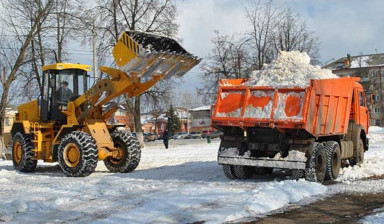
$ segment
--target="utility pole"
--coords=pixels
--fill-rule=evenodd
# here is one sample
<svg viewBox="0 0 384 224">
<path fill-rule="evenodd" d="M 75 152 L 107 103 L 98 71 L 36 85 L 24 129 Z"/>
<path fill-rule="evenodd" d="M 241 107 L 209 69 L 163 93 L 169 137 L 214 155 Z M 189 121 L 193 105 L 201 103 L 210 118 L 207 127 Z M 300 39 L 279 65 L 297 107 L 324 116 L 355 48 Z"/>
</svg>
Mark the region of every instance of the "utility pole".
<svg viewBox="0 0 384 224">
<path fill-rule="evenodd" d="M 93 65 L 94 79 L 94 83 L 96 83 L 98 77 L 97 62 L 97 57 L 96 40 L 97 36 L 96 36 L 95 19 L 94 17 L 92 27 L 92 32 L 93 48 Z"/>
</svg>

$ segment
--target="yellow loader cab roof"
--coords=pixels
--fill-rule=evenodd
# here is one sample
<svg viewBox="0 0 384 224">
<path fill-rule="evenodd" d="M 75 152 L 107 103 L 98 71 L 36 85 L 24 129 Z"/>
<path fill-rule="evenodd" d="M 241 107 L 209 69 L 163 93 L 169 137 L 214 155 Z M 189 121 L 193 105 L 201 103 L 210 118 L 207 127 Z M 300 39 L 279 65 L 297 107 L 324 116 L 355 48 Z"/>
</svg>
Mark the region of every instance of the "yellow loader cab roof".
<svg viewBox="0 0 384 224">
<path fill-rule="evenodd" d="M 78 69 L 83 70 L 89 72 L 92 70 L 90 65 L 81 64 L 63 63 L 57 63 L 55 64 L 47 65 L 42 67 L 42 70 L 43 72 L 49 70 L 61 70 L 74 69 Z"/>
</svg>

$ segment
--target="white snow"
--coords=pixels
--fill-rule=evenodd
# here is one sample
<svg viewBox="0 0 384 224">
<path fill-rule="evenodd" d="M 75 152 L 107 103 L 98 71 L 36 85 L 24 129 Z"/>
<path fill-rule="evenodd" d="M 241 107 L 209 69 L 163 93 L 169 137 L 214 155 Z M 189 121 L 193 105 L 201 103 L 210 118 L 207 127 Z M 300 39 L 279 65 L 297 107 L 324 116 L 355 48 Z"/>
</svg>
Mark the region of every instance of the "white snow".
<svg viewBox="0 0 384 224">
<path fill-rule="evenodd" d="M 379 209 L 375 210 L 375 214 L 369 215 L 360 220 L 361 223 L 364 224 L 377 224 L 384 223 L 384 208 Z"/>
<path fill-rule="evenodd" d="M 350 66 L 350 68 L 369 67 L 368 60 L 369 62 L 370 57 L 368 56 L 360 56 L 362 57 L 357 57 L 352 60 Z"/>
<path fill-rule="evenodd" d="M 203 140 L 196 140 L 170 141 L 170 149 L 165 150 L 160 141 L 148 146 L 143 150 L 141 163 L 135 172 L 127 174 L 117 174 L 109 173 L 102 162 L 99 163 L 96 172 L 86 178 L 73 178 L 65 177 L 58 166 L 54 164 L 40 163 L 35 173 L 21 173 L 14 170 L 10 161 L 0 161 L 0 220 L 17 223 L 118 223 L 189 223 L 199 221 L 205 221 L 209 223 L 221 223 L 227 221 L 259 216 L 301 200 L 323 195 L 327 188 L 320 184 L 303 181 L 287 180 L 278 182 L 273 180 L 274 177 L 244 181 L 235 181 L 227 179 L 224 175 L 221 167 L 216 162 L 219 141 L 215 139 L 210 145 Z"/>
<path fill-rule="evenodd" d="M 344 168 L 341 170 L 341 174 L 338 179 L 338 180 L 343 182 L 375 176 L 384 175 L 384 146 L 383 148 L 384 142 L 384 129 L 382 128 L 373 126 L 369 128 L 369 132 L 368 137 L 370 141 L 370 146 L 369 150 L 365 152 L 364 156 L 364 160 L 363 164 L 357 166 Z"/>
<path fill-rule="evenodd" d="M 210 110 L 211 109 L 211 105 L 206 105 L 204 106 L 203 106 L 195 108 L 190 109 L 189 111 L 201 111 Z"/>
<path fill-rule="evenodd" d="M 271 86 L 275 88 L 284 87 L 299 87 L 303 88 L 309 85 L 310 79 L 323 79 L 338 78 L 338 76 L 332 73 L 332 71 L 327 69 L 323 69 L 319 66 L 314 66 L 310 64 L 310 58 L 305 52 L 303 53 L 297 51 L 293 51 L 289 52 L 281 51 L 278 56 L 278 58 L 270 64 L 264 66 L 264 69 L 258 71 L 254 71 L 247 82 L 245 82 L 245 85 L 260 86 Z"/>
<path fill-rule="evenodd" d="M 345 192 L 371 193 L 384 191 L 384 179 L 364 180 L 367 177 L 384 175 L 384 146 L 384 129 L 377 127 L 371 127 L 369 136 L 371 140 L 370 148 L 365 155 L 365 162 L 360 166 L 344 169 L 337 184 L 327 186 L 302 180 L 288 180 L 278 181 L 274 175 L 246 180 L 230 180 L 225 177 L 221 167 L 216 163 L 219 140 L 215 138 L 210 145 L 203 140 L 190 140 L 170 141 L 170 148 L 166 151 L 160 141 L 152 142 L 143 150 L 141 163 L 135 172 L 127 174 L 117 174 L 109 173 L 101 161 L 98 165 L 96 172 L 86 178 L 70 178 L 65 176 L 57 165 L 39 162 L 39 166 L 34 173 L 21 173 L 14 170 L 11 161 L 0 161 L 0 221 L 15 223 L 176 223 L 189 223 L 203 221 L 210 223 L 221 223 L 229 221 L 239 222 L 268 214 L 278 209 L 283 209 L 293 203 L 300 203 L 321 198 L 325 195 L 330 195 Z M 381 223 L 382 211 L 363 219 L 368 223 Z M 299 152 L 288 156 L 303 157 Z"/>
</svg>

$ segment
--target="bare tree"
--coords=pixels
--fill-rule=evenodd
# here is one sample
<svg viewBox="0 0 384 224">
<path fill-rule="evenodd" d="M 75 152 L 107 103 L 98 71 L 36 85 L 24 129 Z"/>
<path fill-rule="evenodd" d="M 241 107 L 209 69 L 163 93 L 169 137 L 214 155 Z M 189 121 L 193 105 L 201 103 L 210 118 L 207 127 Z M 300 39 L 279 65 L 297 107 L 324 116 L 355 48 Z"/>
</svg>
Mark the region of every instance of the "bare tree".
<svg viewBox="0 0 384 224">
<path fill-rule="evenodd" d="M 318 52 L 319 50 L 319 41 L 315 34 L 307 29 L 305 22 L 301 20 L 299 14 L 294 12 L 291 8 L 283 8 L 279 14 L 278 18 L 276 25 L 272 31 L 273 36 L 272 39 L 276 56 L 279 51 L 295 51 L 306 52 L 310 56 L 313 63 L 317 63 L 319 56 Z"/>
<path fill-rule="evenodd" d="M 4 30 L 16 37 L 10 41 L 1 41 L 2 44 L 9 43 L 5 46 L 13 46 L 8 48 L 2 46 L 0 54 L 1 71 L 2 71 L 0 82 L 2 88 L 0 104 L 0 134 L 3 135 L 4 125 L 4 120 L 5 110 L 9 102 L 9 94 L 12 83 L 18 78 L 20 68 L 27 62 L 25 58 L 28 47 L 32 41 L 40 24 L 47 18 L 48 12 L 52 5 L 53 0 L 44 1 L 16 0 L 5 0 L 0 3 L 6 14 L 2 15 L 1 22 L 3 27 L 8 27 Z M 30 27 L 23 24 L 24 20 L 30 18 L 30 15 L 34 15 L 34 21 Z"/>
<path fill-rule="evenodd" d="M 254 6 L 246 9 L 246 15 L 249 21 L 251 26 L 251 30 L 249 34 L 251 38 L 251 45 L 254 50 L 253 54 L 254 60 L 255 69 L 261 69 L 265 63 L 270 63 L 273 59 L 273 47 L 272 49 L 273 28 L 277 25 L 278 19 L 279 9 L 274 7 L 271 0 L 266 3 L 261 0 L 256 1 L 258 2 L 254 2 Z"/>
<path fill-rule="evenodd" d="M 179 26 L 175 23 L 176 7 L 174 2 L 170 0 L 99 0 L 96 9 L 99 16 L 97 27 L 100 32 L 98 38 L 100 40 L 98 47 L 98 56 L 105 63 L 110 56 L 112 48 L 118 40 L 120 33 L 125 30 L 150 32 L 170 36 L 175 36 Z M 128 113 L 133 113 L 135 128 L 139 141 L 143 146 L 142 129 L 140 117 L 141 115 L 141 101 L 140 96 L 137 96 L 133 99 L 126 99 L 126 104 L 128 109 Z M 154 91 L 148 91 L 143 94 L 150 94 Z M 155 87 L 157 91 L 161 91 L 160 87 Z M 162 91 L 167 91 L 167 88 L 163 88 Z"/>
<path fill-rule="evenodd" d="M 251 69 L 251 63 L 248 49 L 249 39 L 242 37 L 222 35 L 216 31 L 216 37 L 212 40 L 213 48 L 211 54 L 206 59 L 201 67 L 203 71 L 203 78 L 204 82 L 202 88 L 198 88 L 199 93 L 203 95 L 206 102 L 213 103 L 216 97 L 218 84 L 220 79 L 233 79 L 246 78 L 249 76 Z"/>
</svg>

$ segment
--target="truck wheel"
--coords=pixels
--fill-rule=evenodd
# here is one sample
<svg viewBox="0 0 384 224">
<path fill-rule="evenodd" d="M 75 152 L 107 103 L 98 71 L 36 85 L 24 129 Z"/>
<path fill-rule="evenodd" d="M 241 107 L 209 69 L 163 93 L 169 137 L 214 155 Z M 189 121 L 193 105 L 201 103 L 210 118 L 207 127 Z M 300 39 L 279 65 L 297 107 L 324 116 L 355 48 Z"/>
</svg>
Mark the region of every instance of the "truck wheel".
<svg viewBox="0 0 384 224">
<path fill-rule="evenodd" d="M 326 163 L 326 180 L 333 180 L 337 178 L 339 174 L 341 166 L 341 156 L 340 147 L 338 143 L 334 141 L 329 141 L 325 143 L 324 150 L 325 148 L 327 158 Z"/>
<path fill-rule="evenodd" d="M 297 170 L 292 170 L 291 173 L 291 178 L 295 180 L 297 180 L 303 177 L 304 175 L 304 170 L 299 170 L 295 169 Z"/>
<path fill-rule="evenodd" d="M 110 172 L 116 173 L 120 172 L 121 173 L 126 173 L 134 171 L 139 164 L 141 156 L 141 151 L 140 147 L 139 142 L 135 137 L 131 136 L 128 132 L 122 131 L 117 131 L 112 133 L 111 137 L 112 137 L 115 146 L 119 152 L 119 158 L 108 157 L 104 159 L 104 163 Z"/>
<path fill-rule="evenodd" d="M 248 179 L 252 177 L 253 176 L 253 172 L 252 167 L 244 166 L 234 165 L 233 168 L 234 174 L 237 178 L 242 179 Z"/>
<path fill-rule="evenodd" d="M 359 139 L 359 143 L 357 151 L 357 156 L 353 158 L 349 159 L 349 162 L 351 166 L 357 165 L 358 164 L 362 164 L 364 160 L 364 144 L 362 140 L 363 139 Z"/>
<path fill-rule="evenodd" d="M 14 137 L 13 139 L 12 152 L 12 157 L 14 168 L 22 172 L 33 172 L 35 169 L 37 165 L 37 161 L 32 157 L 34 157 L 33 153 L 34 145 L 32 141 L 31 140 L 31 136 L 29 135 L 25 135 L 19 132 L 17 132 Z"/>
<path fill-rule="evenodd" d="M 83 132 L 78 131 L 74 131 L 64 136 L 58 148 L 58 161 L 61 168 L 66 175 L 72 177 L 82 177 L 90 175 L 95 169 L 97 165 L 98 159 L 98 152 L 95 140 L 94 140 L 90 134 Z"/>
<path fill-rule="evenodd" d="M 272 174 L 273 170 L 273 168 L 265 167 L 253 167 L 253 173 L 256 175 L 268 175 Z"/>
<path fill-rule="evenodd" d="M 310 157 L 307 161 L 307 167 L 305 170 L 305 179 L 309 181 L 322 183 L 323 182 L 325 178 L 326 168 L 326 153 L 322 145 L 323 144 L 320 144 L 315 142 L 314 145 L 313 150 Z"/>
<path fill-rule="evenodd" d="M 234 173 L 233 167 L 235 166 L 232 165 L 223 165 L 223 170 L 226 177 L 233 180 L 233 179 L 237 179 L 237 178 Z"/>
</svg>

